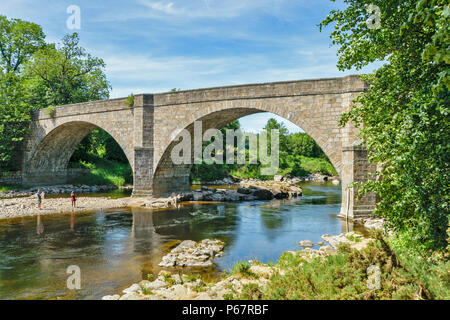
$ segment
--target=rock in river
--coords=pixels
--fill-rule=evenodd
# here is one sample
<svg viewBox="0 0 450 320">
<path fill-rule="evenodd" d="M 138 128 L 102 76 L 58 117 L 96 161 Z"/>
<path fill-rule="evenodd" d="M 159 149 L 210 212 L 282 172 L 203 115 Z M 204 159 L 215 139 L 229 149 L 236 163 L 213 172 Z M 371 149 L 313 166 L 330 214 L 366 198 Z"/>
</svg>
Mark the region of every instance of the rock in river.
<svg viewBox="0 0 450 320">
<path fill-rule="evenodd" d="M 159 266 L 164 267 L 172 267 L 176 266 L 185 267 L 206 267 L 212 265 L 212 260 L 217 256 L 221 256 L 225 244 L 222 241 L 218 240 L 205 239 L 197 243 L 197 242 L 190 240 L 186 240 L 173 249 L 172 249 L 170 253 L 163 257 Z"/>
</svg>

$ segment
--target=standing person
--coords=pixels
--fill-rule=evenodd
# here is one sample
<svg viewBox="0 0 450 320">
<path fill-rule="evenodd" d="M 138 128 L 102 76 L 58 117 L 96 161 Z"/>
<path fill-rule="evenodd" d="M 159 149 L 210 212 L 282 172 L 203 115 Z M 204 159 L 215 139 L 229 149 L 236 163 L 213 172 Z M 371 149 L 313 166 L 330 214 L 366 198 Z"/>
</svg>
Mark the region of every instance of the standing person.
<svg viewBox="0 0 450 320">
<path fill-rule="evenodd" d="M 76 207 L 76 196 L 74 192 L 72 190 L 71 195 L 71 197 L 72 207 Z"/>
<path fill-rule="evenodd" d="M 41 209 L 42 197 L 40 190 L 41 189 L 38 189 L 36 194 L 38 202 L 38 208 Z"/>
</svg>

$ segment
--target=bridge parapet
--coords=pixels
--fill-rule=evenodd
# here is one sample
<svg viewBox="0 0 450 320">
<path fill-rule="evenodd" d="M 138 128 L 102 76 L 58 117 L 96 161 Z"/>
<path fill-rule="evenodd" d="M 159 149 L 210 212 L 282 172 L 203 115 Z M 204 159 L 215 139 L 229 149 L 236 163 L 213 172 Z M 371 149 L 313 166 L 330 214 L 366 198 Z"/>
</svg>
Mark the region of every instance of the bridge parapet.
<svg viewBox="0 0 450 320">
<path fill-rule="evenodd" d="M 350 93 L 354 92 L 359 93 L 367 90 L 367 84 L 357 76 L 345 76 L 347 77 L 306 80 L 290 81 L 231 86 L 189 90 L 165 93 L 157 94 L 154 95 L 154 106 L 156 107 L 183 104 L 188 104 L 217 101 L 241 99 L 254 99 L 303 96 L 314 95 L 337 94 Z"/>
</svg>

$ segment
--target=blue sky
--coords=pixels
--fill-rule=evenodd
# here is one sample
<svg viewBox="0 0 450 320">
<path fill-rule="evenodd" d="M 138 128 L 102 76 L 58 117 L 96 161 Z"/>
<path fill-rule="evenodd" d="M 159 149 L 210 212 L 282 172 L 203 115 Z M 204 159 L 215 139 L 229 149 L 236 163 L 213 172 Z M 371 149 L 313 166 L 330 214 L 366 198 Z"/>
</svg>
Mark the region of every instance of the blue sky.
<svg viewBox="0 0 450 320">
<path fill-rule="evenodd" d="M 168 91 L 173 88 L 189 89 L 251 83 L 306 79 L 341 76 L 373 71 L 374 65 L 361 70 L 339 71 L 336 67 L 336 47 L 330 47 L 329 30 L 320 33 L 317 24 L 331 10 L 342 6 L 342 1 L 310 0 L 158 0 L 99 1 L 85 0 L 2 0 L 0 4 L 0 14 L 37 23 L 42 26 L 49 42 L 58 42 L 65 34 L 77 31 L 81 38 L 81 45 L 94 55 L 104 59 L 108 78 L 112 86 L 111 98 L 122 97 L 134 93 L 155 93 Z M 273 114 L 257 114 L 240 119 L 241 124 L 246 131 L 258 131 Z M 66 11 L 70 5 L 78 5 L 81 11 L 81 30 L 71 30 L 67 28 L 66 21 L 70 15 Z M 276 118 L 284 121 L 290 132 L 301 130 L 287 120 Z"/>
</svg>

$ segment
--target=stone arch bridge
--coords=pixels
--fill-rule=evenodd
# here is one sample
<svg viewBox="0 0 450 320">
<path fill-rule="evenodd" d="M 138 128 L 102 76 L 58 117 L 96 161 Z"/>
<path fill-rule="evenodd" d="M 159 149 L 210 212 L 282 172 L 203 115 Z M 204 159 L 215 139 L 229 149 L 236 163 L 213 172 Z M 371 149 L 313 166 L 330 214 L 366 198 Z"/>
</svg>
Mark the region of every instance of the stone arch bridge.
<svg viewBox="0 0 450 320">
<path fill-rule="evenodd" d="M 247 115 L 262 112 L 272 112 L 298 125 L 317 142 L 329 158 L 341 177 L 343 192 L 341 215 L 354 218 L 370 214 L 376 201 L 371 195 L 361 199 L 356 199 L 356 190 L 347 187 L 352 181 L 365 181 L 371 168 L 366 159 L 366 151 L 357 146 L 356 129 L 349 125 L 343 128 L 338 126 L 338 121 L 342 113 L 349 109 L 353 99 L 367 88 L 367 84 L 355 76 L 336 78 L 242 85 L 165 93 L 134 95 L 134 106 L 127 106 L 125 98 L 75 104 L 57 107 L 54 115 L 49 117 L 44 110 L 36 111 L 33 115 L 30 132 L 24 144 L 20 159 L 22 184 L 32 185 L 65 183 L 68 175 L 67 166 L 73 152 L 84 137 L 96 128 L 101 128 L 110 134 L 123 149 L 133 170 L 135 196 L 157 196 L 189 188 L 189 165 L 175 165 L 171 162 L 170 154 L 175 142 L 171 140 L 172 133 L 179 129 L 186 129 L 193 133 L 194 121 L 201 119 L 204 131 L 210 128 L 220 128 L 231 121 Z"/>
</svg>

